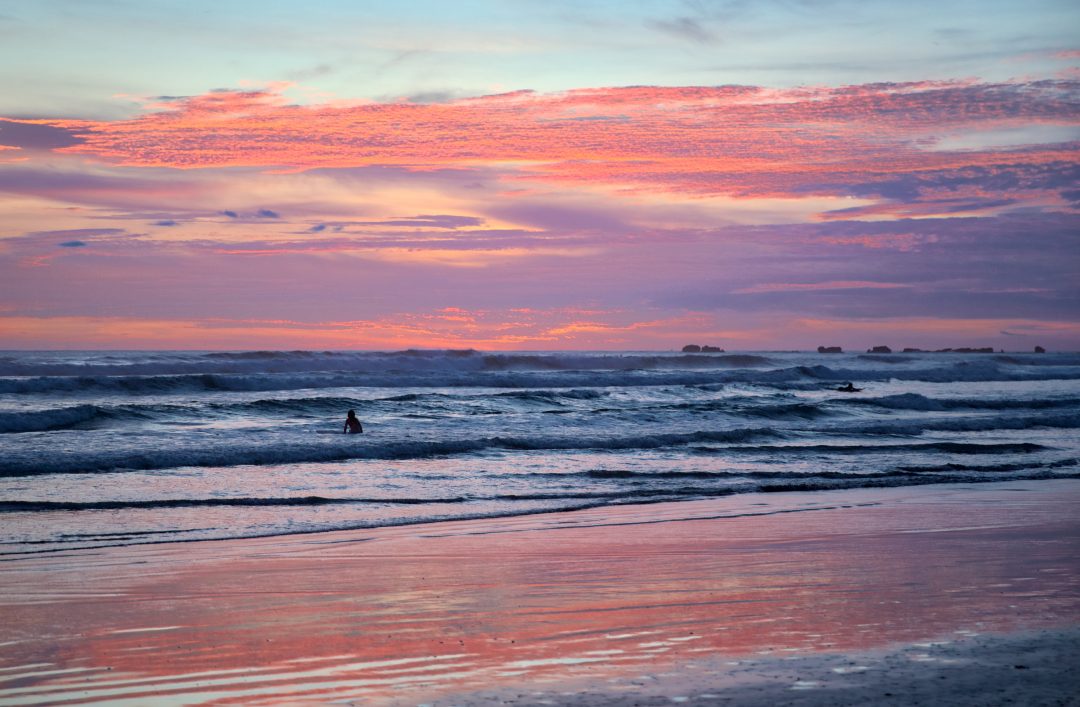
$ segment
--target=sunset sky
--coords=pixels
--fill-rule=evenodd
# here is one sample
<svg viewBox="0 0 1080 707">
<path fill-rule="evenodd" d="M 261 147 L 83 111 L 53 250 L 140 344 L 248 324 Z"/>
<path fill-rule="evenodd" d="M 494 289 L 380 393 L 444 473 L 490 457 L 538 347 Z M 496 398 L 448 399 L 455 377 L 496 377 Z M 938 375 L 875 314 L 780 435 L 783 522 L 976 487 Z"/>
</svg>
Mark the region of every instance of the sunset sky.
<svg viewBox="0 0 1080 707">
<path fill-rule="evenodd" d="M 806 349 L 819 345 L 1080 349 L 1080 5 L 1075 0 L 874 2 L 865 0 L 489 0 L 369 2 L 354 0 L 0 0 L 0 348 L 371 349 L 434 347 L 493 349 L 671 349 L 695 342 L 735 349 Z"/>
</svg>

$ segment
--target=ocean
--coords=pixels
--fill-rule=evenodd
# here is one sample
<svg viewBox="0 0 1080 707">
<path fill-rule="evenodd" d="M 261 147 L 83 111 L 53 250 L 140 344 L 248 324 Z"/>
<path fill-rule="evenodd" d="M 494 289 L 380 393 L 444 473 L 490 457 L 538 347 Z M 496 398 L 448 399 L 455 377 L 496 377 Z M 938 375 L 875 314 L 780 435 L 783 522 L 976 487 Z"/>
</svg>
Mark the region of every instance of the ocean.
<svg viewBox="0 0 1080 707">
<path fill-rule="evenodd" d="M 395 352 L 0 352 L 0 558 L 114 545 L 277 535 L 705 498 L 730 494 L 943 483 L 1080 477 L 1080 354 L 950 353 L 880 354 L 769 352 L 702 354 L 639 352 L 486 353 L 469 350 L 411 350 Z M 365 434 L 342 435 L 347 410 L 356 410 Z M 848 380 L 863 389 L 855 394 L 836 390 Z"/>
</svg>

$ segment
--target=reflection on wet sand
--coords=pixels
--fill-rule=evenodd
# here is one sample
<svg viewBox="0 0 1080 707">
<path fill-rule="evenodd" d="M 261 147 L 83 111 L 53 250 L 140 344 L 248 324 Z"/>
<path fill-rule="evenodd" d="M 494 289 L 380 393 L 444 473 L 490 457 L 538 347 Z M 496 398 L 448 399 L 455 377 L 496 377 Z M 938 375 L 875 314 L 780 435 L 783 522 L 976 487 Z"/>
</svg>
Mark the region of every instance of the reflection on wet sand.
<svg viewBox="0 0 1080 707">
<path fill-rule="evenodd" d="M 411 701 L 503 685 L 534 684 L 672 670 L 706 657 L 781 655 L 857 650 L 966 632 L 997 632 L 1067 624 L 1080 614 L 1080 572 L 1075 563 L 1079 525 L 1074 515 L 1080 482 L 1064 481 L 750 496 L 679 504 L 610 508 L 578 513 L 240 541 L 142 546 L 35 556 L 0 565 L 0 703 L 9 704 L 108 702 L 112 704 L 291 703 L 310 701 Z"/>
</svg>

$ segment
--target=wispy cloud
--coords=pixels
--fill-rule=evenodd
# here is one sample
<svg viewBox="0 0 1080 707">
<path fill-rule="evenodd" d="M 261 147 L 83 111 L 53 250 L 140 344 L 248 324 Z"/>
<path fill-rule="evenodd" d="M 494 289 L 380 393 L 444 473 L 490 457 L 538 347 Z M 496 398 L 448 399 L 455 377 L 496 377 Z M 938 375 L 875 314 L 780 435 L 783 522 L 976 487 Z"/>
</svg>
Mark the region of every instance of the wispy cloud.
<svg viewBox="0 0 1080 707">
<path fill-rule="evenodd" d="M 436 104 L 396 103 L 293 105 L 276 89 L 210 92 L 199 96 L 151 103 L 149 113 L 124 121 L 51 121 L 52 129 L 78 131 L 81 142 L 57 149 L 129 166 L 191 168 L 245 167 L 299 170 L 391 165 L 413 170 L 498 166 L 504 175 L 563 184 L 596 184 L 622 188 L 750 198 L 822 195 L 869 197 L 906 203 L 936 199 L 940 207 L 956 211 L 988 208 L 985 198 L 1008 187 L 1011 199 L 1052 194 L 1076 183 L 1075 144 L 1055 143 L 1021 149 L 942 150 L 934 147 L 939 136 L 1036 124 L 1076 126 L 1080 121 L 1080 82 L 1061 80 L 1011 83 L 931 82 L 774 90 L 755 87 L 644 87 L 584 89 L 549 95 L 523 91 Z"/>
<path fill-rule="evenodd" d="M 717 36 L 713 31 L 706 27 L 702 21 L 691 17 L 678 17 L 673 19 L 655 20 L 650 20 L 645 23 L 648 27 L 678 38 L 704 44 L 709 44 L 717 41 Z"/>
<path fill-rule="evenodd" d="M 745 288 L 734 290 L 732 294 L 753 294 L 769 292 L 796 292 L 838 290 L 889 289 L 908 288 L 909 284 L 869 281 L 825 281 L 827 282 L 804 283 L 764 283 Z"/>
<path fill-rule="evenodd" d="M 266 348 L 403 348 L 422 341 L 424 346 L 500 350 L 526 347 L 552 349 L 563 347 L 587 348 L 610 342 L 630 343 L 636 336 L 656 337 L 653 346 L 666 346 L 666 340 L 680 341 L 703 324 L 699 316 L 644 319 L 624 310 L 532 309 L 465 309 L 455 306 L 424 311 L 403 311 L 372 319 L 334 320 L 304 320 L 249 318 L 168 319 L 129 317 L 37 317 L 0 315 L 0 336 L 16 345 L 56 346 L 67 336 L 108 348 L 120 346 L 171 348 L 189 348 L 196 342 L 210 348 L 237 348 L 254 345 Z"/>
</svg>

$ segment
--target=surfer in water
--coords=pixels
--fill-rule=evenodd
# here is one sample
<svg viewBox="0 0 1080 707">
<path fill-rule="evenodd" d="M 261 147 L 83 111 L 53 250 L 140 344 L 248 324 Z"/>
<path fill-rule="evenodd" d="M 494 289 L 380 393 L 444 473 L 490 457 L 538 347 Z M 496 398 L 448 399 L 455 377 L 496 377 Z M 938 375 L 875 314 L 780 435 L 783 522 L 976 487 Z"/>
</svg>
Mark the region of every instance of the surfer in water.
<svg viewBox="0 0 1080 707">
<path fill-rule="evenodd" d="M 863 389 L 854 387 L 852 382 L 848 382 L 844 385 L 836 389 L 838 392 L 859 392 Z"/>
<path fill-rule="evenodd" d="M 355 410 L 349 410 L 347 414 L 347 419 L 346 419 L 343 432 L 347 434 L 359 434 L 363 432 L 362 426 L 356 415 Z"/>
</svg>

